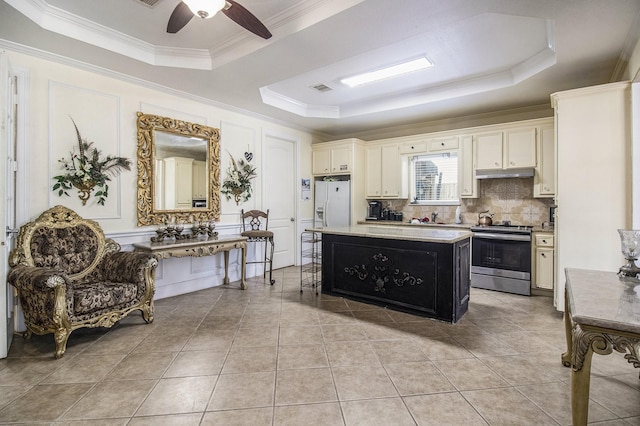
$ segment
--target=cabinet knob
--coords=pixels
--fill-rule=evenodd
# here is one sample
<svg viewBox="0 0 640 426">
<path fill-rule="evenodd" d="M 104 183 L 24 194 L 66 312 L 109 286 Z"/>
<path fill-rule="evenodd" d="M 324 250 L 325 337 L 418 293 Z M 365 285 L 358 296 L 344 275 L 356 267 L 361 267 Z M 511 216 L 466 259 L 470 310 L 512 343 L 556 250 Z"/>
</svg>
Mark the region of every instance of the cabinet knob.
<svg viewBox="0 0 640 426">
<path fill-rule="evenodd" d="M 510 163 L 511 165 L 515 165 L 515 164 L 512 160 Z"/>
<path fill-rule="evenodd" d="M 546 254 L 545 253 L 541 253 L 541 257 L 546 258 Z"/>
<path fill-rule="evenodd" d="M 546 244 L 548 242 L 544 239 L 541 241 Z"/>
<path fill-rule="evenodd" d="M 441 146 L 445 146 L 444 142 L 441 142 Z"/>
<path fill-rule="evenodd" d="M 494 165 L 499 166 L 499 163 L 497 162 L 495 162 Z"/>
</svg>

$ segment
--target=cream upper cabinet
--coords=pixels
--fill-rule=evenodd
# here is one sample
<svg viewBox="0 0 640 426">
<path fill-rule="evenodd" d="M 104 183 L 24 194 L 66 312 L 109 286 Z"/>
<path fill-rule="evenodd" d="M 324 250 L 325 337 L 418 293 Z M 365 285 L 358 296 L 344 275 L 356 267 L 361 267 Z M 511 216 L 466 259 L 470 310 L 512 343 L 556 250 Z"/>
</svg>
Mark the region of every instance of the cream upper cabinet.
<svg viewBox="0 0 640 426">
<path fill-rule="evenodd" d="M 555 267 L 554 256 L 555 252 L 554 247 L 554 236 L 550 233 L 535 233 L 535 246 L 534 255 L 535 269 L 534 288 L 542 289 L 553 290 L 554 286 L 554 271 Z"/>
<path fill-rule="evenodd" d="M 536 127 L 507 130 L 504 133 L 504 155 L 503 168 L 507 169 L 514 168 L 536 167 Z"/>
<path fill-rule="evenodd" d="M 331 150 L 327 148 L 328 149 L 321 149 L 313 150 L 312 155 L 312 173 L 315 175 L 322 175 L 331 173 Z"/>
<path fill-rule="evenodd" d="M 366 176 L 365 180 L 366 186 L 365 192 L 367 198 L 399 198 L 402 192 L 400 150 L 399 145 L 394 144 L 392 145 L 387 145 L 368 147 L 366 150 Z"/>
<path fill-rule="evenodd" d="M 193 161 L 192 166 L 192 199 L 207 199 L 207 184 L 206 163 L 203 161 Z"/>
<path fill-rule="evenodd" d="M 475 136 L 473 151 L 475 158 L 475 168 L 483 170 L 488 169 L 503 169 L 503 132 L 499 131 L 496 132 L 480 133 Z"/>
<path fill-rule="evenodd" d="M 534 197 L 553 197 L 555 193 L 555 134 L 553 125 L 538 127 L 537 156 L 539 160 L 534 179 Z"/>
<path fill-rule="evenodd" d="M 353 148 L 350 146 L 341 146 L 328 148 L 314 149 L 312 153 L 312 174 L 317 175 L 344 174 L 350 174 L 353 170 Z"/>
<path fill-rule="evenodd" d="M 337 147 L 331 149 L 331 172 L 339 174 L 352 172 L 352 147 Z"/>
<path fill-rule="evenodd" d="M 473 139 L 472 135 L 464 135 L 459 138 L 460 144 L 460 153 L 459 166 L 460 170 L 459 174 L 460 178 L 460 196 L 463 198 L 478 198 L 477 181 L 475 178 L 475 173 L 473 151 Z"/>
<path fill-rule="evenodd" d="M 526 127 L 493 132 L 481 133 L 477 134 L 475 138 L 474 154 L 476 159 L 476 168 L 482 170 L 524 168 L 536 166 L 536 127 Z"/>
<path fill-rule="evenodd" d="M 427 143 L 429 152 L 448 151 L 455 150 L 459 148 L 459 140 L 458 136 L 448 136 L 450 137 L 445 137 L 429 139 Z"/>
<path fill-rule="evenodd" d="M 427 152 L 427 142 L 423 140 L 411 141 L 404 142 L 399 145 L 400 154 L 418 154 Z"/>
</svg>

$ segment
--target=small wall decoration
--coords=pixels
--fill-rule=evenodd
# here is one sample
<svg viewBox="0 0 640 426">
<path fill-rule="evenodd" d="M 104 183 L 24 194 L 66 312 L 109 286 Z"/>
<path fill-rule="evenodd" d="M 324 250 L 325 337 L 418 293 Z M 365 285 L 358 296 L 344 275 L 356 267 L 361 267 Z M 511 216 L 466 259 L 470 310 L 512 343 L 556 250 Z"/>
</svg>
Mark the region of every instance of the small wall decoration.
<svg viewBox="0 0 640 426">
<path fill-rule="evenodd" d="M 62 158 L 57 161 L 61 164 L 66 173 L 52 177 L 56 181 L 52 190 L 57 191 L 58 196 L 69 195 L 68 191 L 75 187 L 78 191 L 83 207 L 95 189 L 94 195 L 97 199 L 97 203 L 104 206 L 108 193 L 109 187 L 107 182 L 123 170 L 130 170 L 131 160 L 121 157 L 107 156 L 101 159 L 101 153 L 97 148 L 93 147 L 93 143 L 82 138 L 74 120 L 70 117 L 76 131 L 78 152 L 73 148 L 69 159 Z"/>
<path fill-rule="evenodd" d="M 252 155 L 245 155 L 246 161 L 241 158 L 236 161 L 230 153 L 231 164 L 227 171 L 227 175 L 222 183 L 221 193 L 225 195 L 226 199 L 229 200 L 233 197 L 237 206 L 241 201 L 245 202 L 249 200 L 252 192 L 251 181 L 253 179 L 257 176 L 256 172 L 256 168 L 249 164 Z"/>
</svg>

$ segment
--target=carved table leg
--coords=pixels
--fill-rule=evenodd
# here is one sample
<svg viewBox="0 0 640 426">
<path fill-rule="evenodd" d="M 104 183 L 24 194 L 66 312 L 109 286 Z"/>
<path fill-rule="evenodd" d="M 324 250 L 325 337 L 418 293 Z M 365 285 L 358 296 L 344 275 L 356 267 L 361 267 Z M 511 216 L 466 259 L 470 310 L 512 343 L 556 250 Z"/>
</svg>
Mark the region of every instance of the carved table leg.
<svg viewBox="0 0 640 426">
<path fill-rule="evenodd" d="M 571 318 L 569 310 L 569 306 L 568 297 L 567 291 L 565 289 L 564 312 L 565 338 L 566 338 L 567 350 L 566 352 L 562 354 L 562 362 L 565 367 L 571 367 L 572 347 L 572 331 Z"/>
<path fill-rule="evenodd" d="M 247 245 L 243 242 L 240 246 L 242 259 L 241 260 L 241 289 L 244 289 L 243 290 L 247 288 L 246 281 L 246 251 Z"/>
<path fill-rule="evenodd" d="M 228 273 L 229 263 L 229 251 L 228 249 L 224 251 L 224 258 L 225 270 L 225 274 L 223 282 L 225 284 L 229 284 L 229 277 Z"/>
<path fill-rule="evenodd" d="M 587 425 L 589 404 L 590 384 L 591 363 L 593 354 L 593 350 L 591 344 L 589 344 L 582 360 L 582 367 L 579 369 L 573 368 L 571 375 L 571 398 L 573 425 L 578 426 Z M 579 360 L 575 363 L 579 365 Z"/>
</svg>

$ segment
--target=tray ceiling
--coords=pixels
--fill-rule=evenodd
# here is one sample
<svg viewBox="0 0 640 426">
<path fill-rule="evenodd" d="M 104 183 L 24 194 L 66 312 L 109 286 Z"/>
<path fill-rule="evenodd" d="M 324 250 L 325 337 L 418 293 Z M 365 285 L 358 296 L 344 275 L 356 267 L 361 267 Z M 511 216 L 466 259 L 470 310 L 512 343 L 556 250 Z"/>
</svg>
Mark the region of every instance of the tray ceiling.
<svg viewBox="0 0 640 426">
<path fill-rule="evenodd" d="M 638 38 L 640 0 L 537 0 L 407 0 L 392 2 L 385 0 L 305 0 L 240 0 L 241 4 L 259 18 L 274 35 L 266 41 L 245 30 L 220 13 L 210 19 L 193 18 L 178 34 L 166 34 L 166 23 L 178 0 L 158 0 L 152 7 L 139 0 L 4 0 L 0 5 L 0 40 L 49 52 L 121 73 L 315 132 L 326 139 L 365 134 L 376 129 L 417 126 L 421 123 L 519 109 L 549 111 L 549 95 L 555 91 L 606 83 L 617 78 Z M 435 64 L 432 68 L 353 88 L 340 83 L 342 78 L 420 56 L 426 56 Z"/>
</svg>

